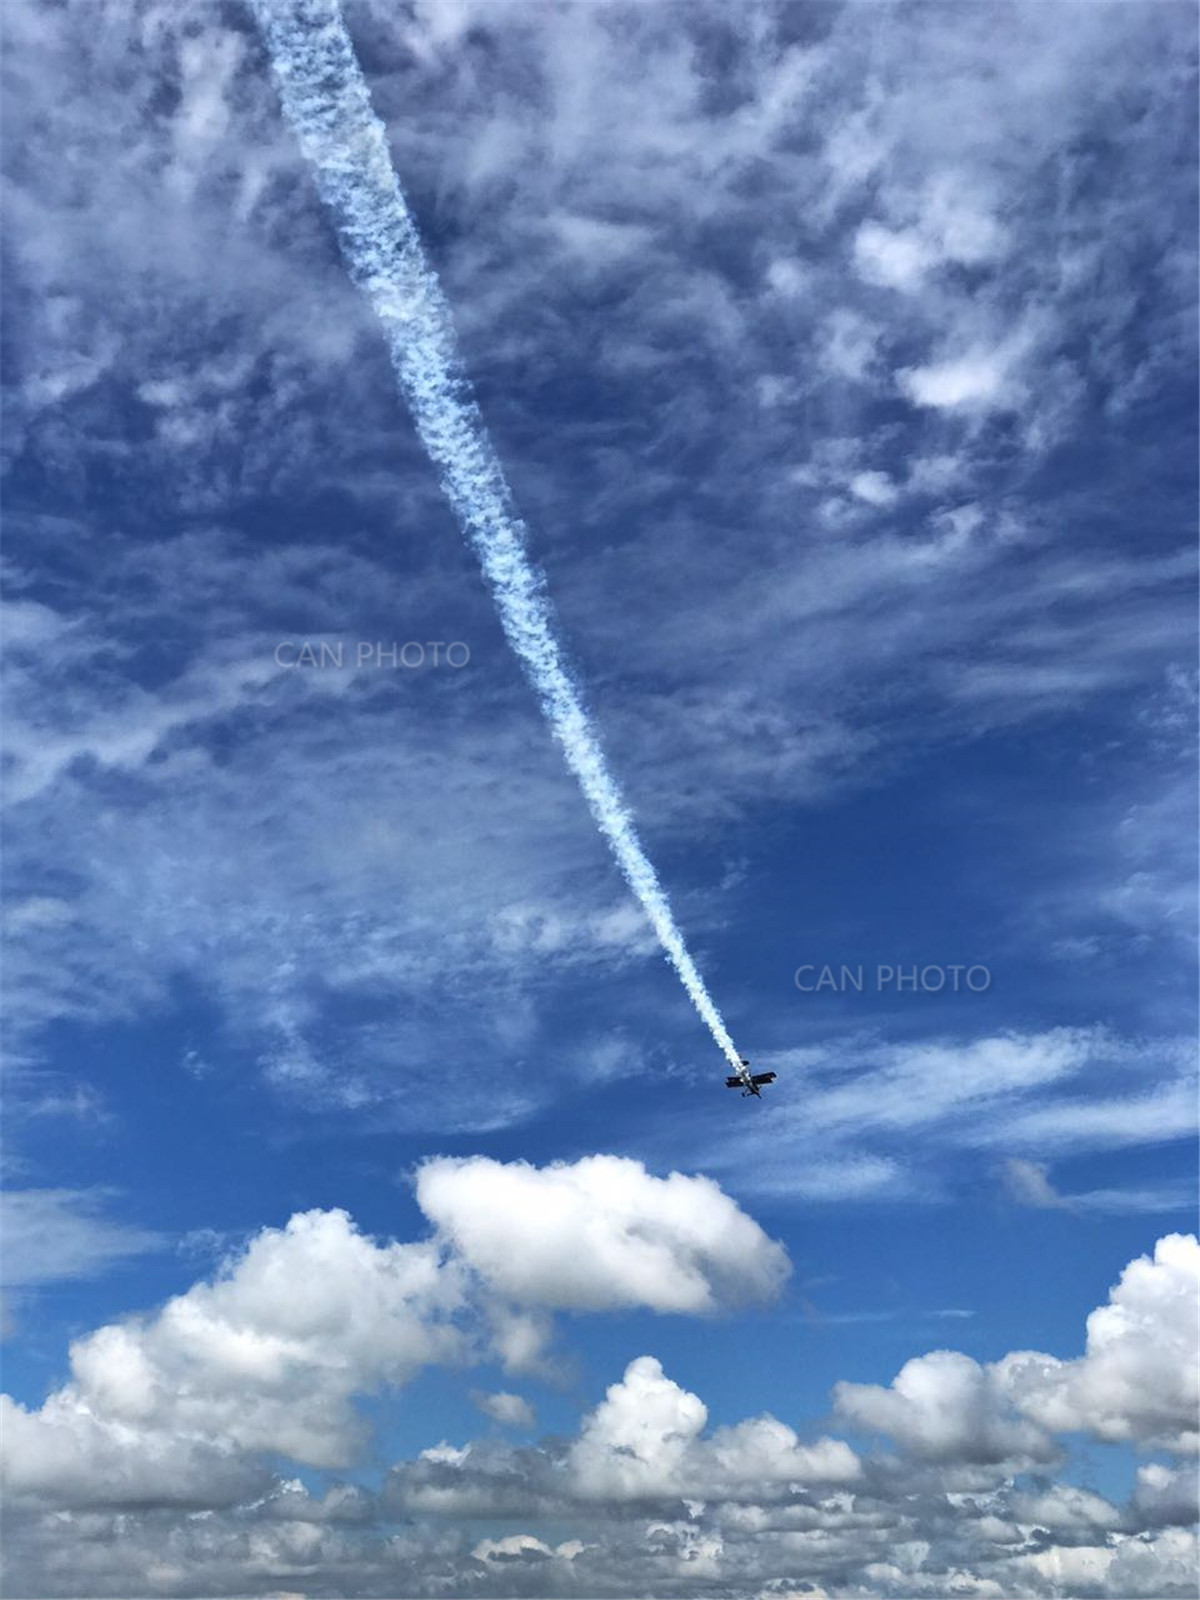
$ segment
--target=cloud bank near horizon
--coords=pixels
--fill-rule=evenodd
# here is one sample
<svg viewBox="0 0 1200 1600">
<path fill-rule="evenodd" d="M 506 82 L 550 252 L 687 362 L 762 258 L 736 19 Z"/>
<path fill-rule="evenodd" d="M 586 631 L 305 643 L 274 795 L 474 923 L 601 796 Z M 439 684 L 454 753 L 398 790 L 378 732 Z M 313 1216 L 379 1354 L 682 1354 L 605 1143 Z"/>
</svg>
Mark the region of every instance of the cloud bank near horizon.
<svg viewBox="0 0 1200 1600">
<path fill-rule="evenodd" d="M 711 1428 L 704 1400 L 675 1383 L 653 1355 L 638 1355 L 566 1440 L 436 1442 L 368 1488 L 336 1477 L 367 1458 L 372 1442 L 355 1400 L 408 1382 L 425 1367 L 504 1363 L 507 1315 L 541 1318 L 560 1308 L 597 1313 L 627 1306 L 701 1316 L 755 1292 L 779 1293 L 783 1252 L 707 1178 L 657 1178 L 632 1162 L 597 1154 L 570 1166 L 434 1160 L 417 1172 L 416 1195 L 435 1232 L 419 1242 L 370 1240 L 340 1211 L 310 1211 L 256 1235 L 220 1269 L 153 1313 L 106 1325 L 72 1343 L 71 1379 L 34 1412 L 5 1399 L 4 1460 L 13 1581 L 37 1570 L 47 1593 L 250 1593 L 299 1583 L 309 1560 L 363 1594 L 451 1585 L 482 1596 L 508 1594 L 506 1575 L 539 1573 L 536 1593 L 603 1580 L 608 1592 L 672 1593 L 681 1581 L 736 1594 L 794 1572 L 839 1595 L 867 1582 L 880 1595 L 960 1593 L 963 1583 L 1059 1595 L 1087 1580 L 1100 1594 L 1174 1594 L 1192 1551 L 1200 1242 L 1171 1234 L 1129 1265 L 1087 1325 L 1084 1351 L 1073 1358 L 1020 1350 L 984 1366 L 948 1348 L 913 1357 L 887 1386 L 837 1383 L 831 1416 L 853 1430 L 854 1443 L 767 1414 Z M 1146 1455 L 1123 1507 L 1062 1477 L 1069 1436 L 1131 1444 Z M 535 1417 L 526 1397 L 510 1391 L 480 1398 L 497 1425 L 529 1437 Z M 326 1469 L 320 1495 L 273 1464 L 281 1458 L 302 1470 Z M 953 1583 L 936 1552 L 947 1537 L 958 1552 Z M 468 1530 L 483 1520 L 510 1531 L 480 1539 Z M 100 1536 L 120 1518 L 120 1541 Z"/>
</svg>

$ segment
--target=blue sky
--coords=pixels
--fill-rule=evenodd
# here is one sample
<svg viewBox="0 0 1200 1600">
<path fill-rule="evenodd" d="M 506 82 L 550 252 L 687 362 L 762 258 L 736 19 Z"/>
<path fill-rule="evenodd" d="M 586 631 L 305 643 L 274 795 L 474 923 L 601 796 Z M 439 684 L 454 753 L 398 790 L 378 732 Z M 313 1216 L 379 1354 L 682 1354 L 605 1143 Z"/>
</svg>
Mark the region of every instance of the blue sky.
<svg viewBox="0 0 1200 1600">
<path fill-rule="evenodd" d="M 6 1339 L 10 1592 L 34 1594 L 1161 1595 L 1193 1592 L 1195 1199 L 1195 14 L 1181 6 L 822 6 L 351 3 L 346 19 L 596 726 L 699 966 L 741 1050 L 779 1077 L 760 1105 L 725 1091 L 723 1062 L 621 880 L 544 723 L 398 394 L 372 310 L 348 279 L 247 10 L 21 2 L 6 8 Z M 985 967 L 985 992 L 897 993 L 879 967 Z M 466 664 L 392 668 L 373 647 L 460 640 Z M 863 969 L 863 991 L 802 993 L 798 968 Z M 286 665 L 306 640 L 346 664 Z"/>
</svg>

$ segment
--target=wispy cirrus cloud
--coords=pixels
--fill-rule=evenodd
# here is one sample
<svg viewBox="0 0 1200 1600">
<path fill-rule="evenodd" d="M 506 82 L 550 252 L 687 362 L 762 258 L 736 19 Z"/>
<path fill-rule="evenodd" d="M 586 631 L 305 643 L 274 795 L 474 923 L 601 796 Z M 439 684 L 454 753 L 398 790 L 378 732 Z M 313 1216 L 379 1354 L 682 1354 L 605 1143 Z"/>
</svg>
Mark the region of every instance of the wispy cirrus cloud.
<svg viewBox="0 0 1200 1600">
<path fill-rule="evenodd" d="M 1186 70 L 1173 14 L 1099 10 L 1060 40 L 1036 8 L 1020 9 L 1001 43 L 972 15 L 947 37 L 925 18 L 895 19 L 870 48 L 837 12 L 733 33 L 723 67 L 709 54 L 699 11 L 682 34 L 646 8 L 391 13 L 361 4 L 349 11 L 484 397 L 618 763 L 647 827 L 694 853 L 766 808 L 821 804 L 945 743 L 1155 696 L 1193 631 L 1172 488 L 1148 451 L 1112 451 L 1102 502 L 1068 470 L 1033 480 L 1072 429 L 1102 440 L 1180 377 L 1191 291 L 1178 226 L 1184 195 L 1148 200 L 1178 145 L 1175 111 Z M 395 702 L 363 676 L 284 677 L 267 658 L 282 634 L 389 637 L 398 614 L 485 648 L 489 620 L 389 388 L 367 316 L 346 284 L 276 110 L 250 28 L 215 16 L 188 30 L 168 9 L 15 7 L 9 97 L 19 336 L 14 345 L 8 547 L 16 593 L 9 792 L 45 806 L 17 818 L 18 837 L 50 839 L 60 867 L 23 887 L 30 1023 L 63 1008 L 97 1018 L 161 1004 L 165 970 L 195 973 L 247 1027 L 276 1082 L 314 1103 L 349 1071 L 350 1042 L 323 1043 L 321 998 L 427 971 L 430 928 L 439 928 L 439 971 L 469 985 L 524 942 L 628 974 L 654 970 L 639 936 L 612 937 L 624 912 L 542 756 L 516 680 L 495 662 L 462 693 L 402 703 L 419 748 L 392 749 L 382 730 Z M 950 373 L 999 350 L 995 389 L 1026 394 L 1018 435 L 1002 416 L 903 402 L 903 372 Z M 1180 921 L 1153 862 L 1133 864 L 1122 880 L 1092 887 L 1140 927 Z M 1160 506 L 1146 550 L 1115 548 L 1112 508 L 1147 502 Z M 251 813 L 254 867 L 234 888 L 218 819 Z M 416 1044 L 399 1024 L 357 1078 L 354 1103 L 379 1096 L 379 1067 Z M 1148 89 L 1134 137 L 1104 144 L 1132 73 Z M 543 1009 L 523 976 L 504 1013 L 526 1044 Z M 99 805 L 110 820 L 111 870 L 75 846 Z M 515 1042 L 484 1023 L 470 1051 L 513 1061 Z M 683 883 L 689 926 L 719 931 L 713 905 Z M 1084 938 L 1069 890 L 1048 912 L 1063 938 Z M 435 793 L 473 861 L 438 846 Z M 1098 236 L 1146 240 L 1146 261 L 1095 251 Z M 135 951 L 121 933 L 135 898 L 154 936 Z M 527 774 L 525 816 L 501 794 L 516 764 Z M 278 993 L 288 967 L 312 975 L 305 1001 Z M 27 906 L 53 904 L 60 929 L 34 928 Z M 53 465 L 54 505 L 34 503 L 43 463 Z M 279 506 L 278 524 L 248 540 L 266 505 Z M 312 920 L 281 934 L 297 896 Z M 503 838 L 507 860 L 466 842 Z"/>
<path fill-rule="evenodd" d="M 733 1129 L 714 1142 L 700 1130 L 659 1133 L 667 1148 L 684 1148 L 694 1136 L 701 1164 L 731 1175 L 749 1192 L 808 1202 L 893 1196 L 935 1198 L 953 1178 L 963 1152 L 983 1148 L 1003 1151 L 1014 1192 L 1026 1203 L 1050 1205 L 1055 1194 L 1039 1164 L 1047 1157 L 1136 1148 L 1194 1138 L 1197 1122 L 1195 1066 L 1189 1040 L 1128 1041 L 1099 1028 L 1057 1029 L 1039 1033 L 920 1040 L 904 1044 L 835 1033 L 821 1046 L 759 1058 L 780 1072 L 770 1128 Z M 1143 1187 L 1083 1198 L 1084 1210 L 1154 1210 Z M 1189 1205 L 1191 1190 L 1175 1183 L 1158 1191 L 1158 1209 Z"/>
</svg>

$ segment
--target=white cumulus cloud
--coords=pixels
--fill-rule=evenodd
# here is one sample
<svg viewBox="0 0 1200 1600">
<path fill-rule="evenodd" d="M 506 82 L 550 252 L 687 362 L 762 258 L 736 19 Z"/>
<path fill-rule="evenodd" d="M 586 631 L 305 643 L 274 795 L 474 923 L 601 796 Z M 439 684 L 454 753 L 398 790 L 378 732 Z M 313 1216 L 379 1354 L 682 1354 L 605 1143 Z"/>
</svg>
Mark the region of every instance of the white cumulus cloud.
<svg viewBox="0 0 1200 1600">
<path fill-rule="evenodd" d="M 641 1305 L 664 1311 L 705 1312 L 777 1292 L 789 1269 L 786 1254 L 710 1179 L 674 1174 L 659 1180 L 634 1161 L 595 1155 L 572 1166 L 533 1167 L 480 1160 L 430 1162 L 418 1174 L 418 1196 L 438 1235 L 418 1242 L 373 1241 L 342 1210 L 300 1212 L 282 1228 L 264 1228 L 209 1281 L 199 1281 L 154 1312 L 101 1326 L 71 1345 L 69 1380 L 35 1410 L 5 1399 L 4 1482 L 10 1495 L 78 1506 L 147 1502 L 226 1504 L 268 1483 L 260 1459 L 273 1453 L 315 1467 L 340 1467 L 355 1459 L 367 1434 L 354 1397 L 407 1381 L 423 1367 L 497 1356 L 513 1371 L 538 1368 L 552 1332 L 548 1311 Z M 480 1409 L 503 1425 L 531 1429 L 537 1417 L 523 1397 L 503 1391 L 475 1396 Z"/>
<path fill-rule="evenodd" d="M 634 1160 L 605 1154 L 541 1168 L 480 1157 L 435 1159 L 420 1167 L 416 1181 L 417 1203 L 457 1254 L 497 1291 L 520 1304 L 562 1309 L 599 1310 L 640 1305 L 661 1312 L 704 1313 L 740 1303 L 773 1299 L 790 1271 L 787 1255 L 711 1178 L 674 1173 L 659 1179 Z"/>
<path fill-rule="evenodd" d="M 524 1397 L 505 1391 L 493 1393 L 476 1393 L 471 1397 L 478 1409 L 491 1419 L 503 1425 L 528 1430 L 536 1426 L 536 1413 L 534 1408 Z"/>
<path fill-rule="evenodd" d="M 825 1438 L 807 1446 L 789 1426 L 767 1415 L 704 1436 L 708 1410 L 701 1399 L 670 1380 L 655 1357 L 643 1356 L 631 1362 L 620 1382 L 609 1387 L 604 1400 L 585 1420 L 579 1437 L 569 1452 L 568 1466 L 576 1493 L 582 1497 L 617 1501 L 680 1497 L 737 1499 L 770 1493 L 774 1486 L 790 1483 L 850 1483 L 862 1474 L 857 1455 L 842 1441 Z"/>
<path fill-rule="evenodd" d="M 1109 1441 L 1132 1441 L 1181 1450 L 1196 1449 L 1200 1386 L 1198 1371 L 1197 1298 L 1200 1281 L 1200 1242 L 1193 1236 L 1175 1234 L 1159 1239 L 1152 1257 L 1140 1256 L 1126 1267 L 1106 1306 L 1095 1309 L 1088 1318 L 1085 1355 L 1066 1362 L 1039 1353 L 1019 1352 L 1006 1357 L 999 1369 L 1017 1406 L 1042 1426 L 1060 1432 L 1083 1430 Z"/>
<path fill-rule="evenodd" d="M 461 1275 L 431 1243 L 381 1245 L 360 1233 L 343 1210 L 297 1214 L 283 1229 L 264 1229 L 215 1281 L 197 1283 L 153 1314 L 103 1326 L 71 1345 L 71 1380 L 34 1413 L 14 1404 L 6 1417 L 4 1469 L 9 1493 L 38 1493 L 80 1502 L 212 1494 L 214 1473 L 244 1486 L 250 1458 L 261 1452 L 278 1453 L 315 1466 L 343 1466 L 362 1443 L 365 1427 L 352 1406 L 353 1395 L 406 1379 L 427 1363 L 456 1359 L 463 1337 L 450 1318 L 464 1303 Z"/>
<path fill-rule="evenodd" d="M 835 1391 L 838 1414 L 854 1425 L 886 1433 L 911 1454 L 927 1460 L 989 1463 L 1005 1461 L 1050 1461 L 1058 1450 L 1048 1432 L 1013 1413 L 1004 1388 L 993 1373 L 962 1353 L 941 1349 L 906 1362 L 889 1387 L 840 1382 Z"/>
<path fill-rule="evenodd" d="M 1058 1452 L 1054 1435 L 1082 1431 L 1104 1440 L 1184 1451 L 1196 1449 L 1200 1392 L 1198 1334 L 1200 1243 L 1193 1236 L 1169 1235 L 1158 1241 L 1153 1257 L 1141 1256 L 1126 1267 L 1107 1304 L 1088 1317 L 1085 1354 L 1073 1361 L 1034 1351 L 1014 1352 L 986 1366 L 957 1351 L 937 1350 L 907 1362 L 889 1386 L 840 1383 L 835 1388 L 836 1409 L 848 1422 L 887 1433 L 915 1457 L 945 1462 L 1031 1462 L 1051 1460 Z"/>
</svg>

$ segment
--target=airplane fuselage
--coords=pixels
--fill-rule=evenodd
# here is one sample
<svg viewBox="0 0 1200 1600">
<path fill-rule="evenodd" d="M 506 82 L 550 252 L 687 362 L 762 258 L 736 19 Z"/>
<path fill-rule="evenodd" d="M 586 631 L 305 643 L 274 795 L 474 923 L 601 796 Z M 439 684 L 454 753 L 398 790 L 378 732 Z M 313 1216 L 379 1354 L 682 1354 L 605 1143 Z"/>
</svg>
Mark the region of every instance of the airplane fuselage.
<svg viewBox="0 0 1200 1600">
<path fill-rule="evenodd" d="M 752 1095 L 761 1099 L 761 1086 L 773 1082 L 776 1076 L 775 1072 L 752 1074 L 749 1069 L 750 1063 L 742 1057 L 737 1072 L 726 1079 L 726 1086 L 732 1088 L 740 1088 L 743 1096 Z"/>
</svg>

